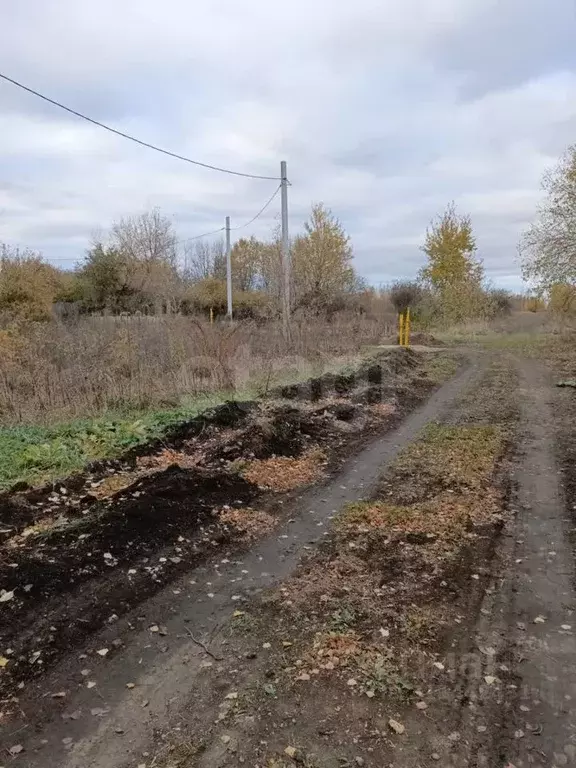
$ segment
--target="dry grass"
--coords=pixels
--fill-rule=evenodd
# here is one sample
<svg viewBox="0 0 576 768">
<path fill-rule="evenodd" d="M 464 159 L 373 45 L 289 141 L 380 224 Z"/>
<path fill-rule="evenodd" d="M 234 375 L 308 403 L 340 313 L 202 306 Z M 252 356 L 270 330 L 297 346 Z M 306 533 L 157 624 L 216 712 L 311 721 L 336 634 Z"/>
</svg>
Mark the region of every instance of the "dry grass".
<svg viewBox="0 0 576 768">
<path fill-rule="evenodd" d="M 178 406 L 184 397 L 195 397 L 216 392 L 244 391 L 249 385 L 265 391 L 289 370 L 297 377 L 300 367 L 319 367 L 334 357 L 357 354 L 360 346 L 378 343 L 384 329 L 379 318 L 343 313 L 330 321 L 302 318 L 294 320 L 291 344 L 285 343 L 279 322 L 260 323 L 240 322 L 231 327 L 225 324 L 211 324 L 184 316 L 132 317 L 85 317 L 72 322 L 27 323 L 0 331 L 0 419 L 7 424 L 48 422 L 102 413 L 111 410 Z"/>
<path fill-rule="evenodd" d="M 366 533 L 373 530 L 383 530 L 394 536 L 409 534 L 420 534 L 434 538 L 456 539 L 462 537 L 469 527 L 488 523 L 499 510 L 501 501 L 499 494 L 492 489 L 488 489 L 481 494 L 469 493 L 456 495 L 450 492 L 439 494 L 429 501 L 404 507 L 391 505 L 384 502 L 367 502 L 350 505 L 340 516 L 337 524 L 339 530 L 347 535 L 355 533 Z"/>
<path fill-rule="evenodd" d="M 242 509 L 226 509 L 220 510 L 217 514 L 220 521 L 224 524 L 235 528 L 246 540 L 254 540 L 272 531 L 277 524 L 278 521 L 268 513 L 250 508 Z"/>
<path fill-rule="evenodd" d="M 320 479 L 323 475 L 323 468 L 326 462 L 326 454 L 320 449 L 314 448 L 307 451 L 301 456 L 296 458 L 280 456 L 267 459 L 250 461 L 241 471 L 242 476 L 262 489 L 278 492 L 284 492 L 308 485 Z"/>
</svg>

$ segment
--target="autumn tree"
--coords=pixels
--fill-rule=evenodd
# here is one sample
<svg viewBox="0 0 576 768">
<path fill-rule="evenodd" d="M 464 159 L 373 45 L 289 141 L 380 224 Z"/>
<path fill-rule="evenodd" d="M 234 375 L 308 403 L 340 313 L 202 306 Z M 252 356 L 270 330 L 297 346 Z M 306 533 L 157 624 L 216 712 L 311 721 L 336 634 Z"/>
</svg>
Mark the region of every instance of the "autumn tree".
<svg viewBox="0 0 576 768">
<path fill-rule="evenodd" d="M 483 268 L 481 262 L 476 258 L 475 253 L 477 248 L 470 217 L 466 215 L 459 215 L 453 202 L 440 217 L 429 226 L 427 230 L 425 243 L 422 249 L 428 258 L 428 263 L 421 271 L 421 278 L 435 290 L 440 291 L 467 283 L 480 283 L 483 276 Z"/>
<path fill-rule="evenodd" d="M 354 289 L 355 276 L 352 264 L 353 254 L 350 240 L 341 223 L 323 203 L 313 204 L 310 217 L 304 226 L 305 234 L 295 237 L 292 248 L 292 264 L 295 302 L 296 306 L 302 305 L 317 308 L 328 305 L 336 296 Z"/>
<path fill-rule="evenodd" d="M 193 282 L 209 279 L 226 280 L 226 258 L 224 240 L 220 238 L 211 242 L 203 240 L 194 240 L 187 243 L 184 249 L 184 272 L 187 280 Z"/>
<path fill-rule="evenodd" d="M 129 300 L 132 296 L 133 292 L 128 279 L 128 260 L 121 252 L 114 248 L 105 246 L 102 242 L 97 242 L 87 251 L 84 262 L 78 270 L 78 278 L 82 287 L 83 301 L 87 310 L 106 310 L 113 313 L 129 310 Z"/>
<path fill-rule="evenodd" d="M 549 293 L 554 285 L 561 284 L 572 286 L 576 285 L 576 145 L 572 145 L 563 155 L 556 167 L 546 172 L 543 178 L 542 186 L 546 196 L 538 210 L 536 220 L 521 238 L 520 249 L 524 279 L 533 281 L 540 291 Z"/>
<path fill-rule="evenodd" d="M 28 250 L 22 250 L 0 243 L 0 311 L 11 320 L 22 319 L 38 321 L 50 319 L 53 302 L 61 283 L 59 270 L 44 261 L 39 253 Z"/>
<path fill-rule="evenodd" d="M 231 253 L 231 260 L 233 287 L 237 290 L 246 292 L 254 290 L 257 284 L 262 265 L 262 261 L 263 243 L 253 236 L 248 239 L 244 238 L 239 239 L 232 248 Z"/>
<path fill-rule="evenodd" d="M 484 272 L 482 262 L 476 256 L 477 247 L 470 216 L 458 214 L 453 202 L 428 228 L 424 245 L 422 249 L 427 256 L 428 262 L 419 274 L 424 284 L 429 287 L 435 297 L 439 314 L 452 321 L 460 321 L 480 315 L 487 309 L 486 296 L 482 287 Z"/>
<path fill-rule="evenodd" d="M 79 272 L 89 307 L 114 311 L 139 311 L 160 313 L 164 311 L 177 311 L 183 292 L 183 285 L 177 267 L 177 239 L 170 220 L 155 209 L 136 216 L 123 218 L 114 224 L 107 238 L 99 239 L 88 252 Z"/>
</svg>

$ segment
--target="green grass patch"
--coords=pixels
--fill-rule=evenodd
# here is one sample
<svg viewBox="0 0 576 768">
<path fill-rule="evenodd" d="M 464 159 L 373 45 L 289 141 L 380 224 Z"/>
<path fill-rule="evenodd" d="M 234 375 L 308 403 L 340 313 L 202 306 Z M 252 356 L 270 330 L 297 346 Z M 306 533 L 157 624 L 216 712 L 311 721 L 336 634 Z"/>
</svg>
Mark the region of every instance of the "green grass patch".
<svg viewBox="0 0 576 768">
<path fill-rule="evenodd" d="M 191 419 L 207 408 L 221 402 L 222 398 L 212 397 L 195 400 L 174 409 L 109 414 L 92 419 L 81 419 L 51 426 L 17 426 L 0 428 L 0 488 L 5 489 L 20 481 L 36 485 L 51 481 L 82 469 L 89 462 L 98 459 L 115 457 L 138 445 L 162 436 L 170 426 Z"/>
<path fill-rule="evenodd" d="M 47 425 L 21 425 L 0 427 L 0 489 L 7 489 L 21 480 L 35 486 L 54 481 L 82 469 L 91 461 L 119 456 L 129 449 L 162 436 L 170 426 L 192 419 L 203 411 L 227 400 L 249 400 L 262 396 L 275 386 L 298 382 L 328 372 L 352 373 L 362 362 L 378 357 L 369 350 L 362 350 L 357 356 L 289 368 L 252 378 L 240 392 L 217 392 L 193 398 L 184 398 L 178 407 L 158 409 L 129 409 Z"/>
</svg>

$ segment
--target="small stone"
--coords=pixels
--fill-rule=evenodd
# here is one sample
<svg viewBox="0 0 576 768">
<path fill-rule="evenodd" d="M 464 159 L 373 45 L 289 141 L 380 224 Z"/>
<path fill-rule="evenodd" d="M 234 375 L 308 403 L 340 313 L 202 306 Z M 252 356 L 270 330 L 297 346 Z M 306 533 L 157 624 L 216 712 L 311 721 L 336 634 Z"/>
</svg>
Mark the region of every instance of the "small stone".
<svg viewBox="0 0 576 768">
<path fill-rule="evenodd" d="M 357 680 L 353 678 L 349 678 L 351 679 L 348 679 L 347 684 L 348 686 L 353 687 L 357 685 Z"/>
<path fill-rule="evenodd" d="M 356 756 L 354 759 L 356 765 L 360 766 L 364 766 L 365 762 L 363 758 L 359 756 Z"/>
<path fill-rule="evenodd" d="M 229 744 L 231 740 L 231 737 L 228 735 L 222 735 L 221 737 L 221 741 L 225 744 Z"/>
<path fill-rule="evenodd" d="M 15 756 L 19 755 L 23 750 L 24 749 L 22 745 L 20 743 L 9 748 L 8 752 L 9 751 L 10 755 Z"/>
<path fill-rule="evenodd" d="M 420 710 L 426 710 L 428 706 L 426 702 L 422 701 L 420 701 L 416 703 L 416 708 Z"/>
<path fill-rule="evenodd" d="M 535 625 L 536 624 L 545 623 L 546 620 L 545 617 L 541 616 L 537 616 L 534 620 Z"/>
<path fill-rule="evenodd" d="M 431 758 L 431 759 L 435 761 L 439 761 L 440 759 L 440 755 L 437 753 L 432 753 Z"/>
<path fill-rule="evenodd" d="M 287 756 L 294 759 L 297 753 L 297 749 L 291 746 L 287 746 L 284 751 L 284 752 Z"/>
<path fill-rule="evenodd" d="M 391 729 L 397 734 L 401 735 L 405 733 L 405 726 L 401 723 L 393 719 L 389 719 L 388 724 Z"/>
</svg>

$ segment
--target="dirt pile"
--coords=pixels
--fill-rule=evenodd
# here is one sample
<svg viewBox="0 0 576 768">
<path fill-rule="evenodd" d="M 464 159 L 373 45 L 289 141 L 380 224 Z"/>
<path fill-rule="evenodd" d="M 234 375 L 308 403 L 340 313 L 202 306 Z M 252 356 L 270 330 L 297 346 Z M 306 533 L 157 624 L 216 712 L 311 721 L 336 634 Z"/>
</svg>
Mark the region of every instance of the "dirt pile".
<svg viewBox="0 0 576 768">
<path fill-rule="evenodd" d="M 84 473 L 47 488 L 28 490 L 0 496 L 0 583 L 3 589 L 0 652 L 9 659 L 0 679 L 0 690 L 10 690 L 18 681 L 41 674 L 53 661 L 113 618 L 117 619 L 179 574 L 209 558 L 219 547 L 244 547 L 254 536 L 270 531 L 281 510 L 277 496 L 316 481 L 337 467 L 340 461 L 377 431 L 389 428 L 434 386 L 422 375 L 417 354 L 401 349 L 345 375 L 331 375 L 307 383 L 307 398 L 300 389 L 296 402 L 269 398 L 257 403 L 227 403 L 171 431 L 165 439 L 131 452 L 120 460 L 95 463 Z M 356 396 L 368 386 L 380 406 L 375 408 Z"/>
</svg>

